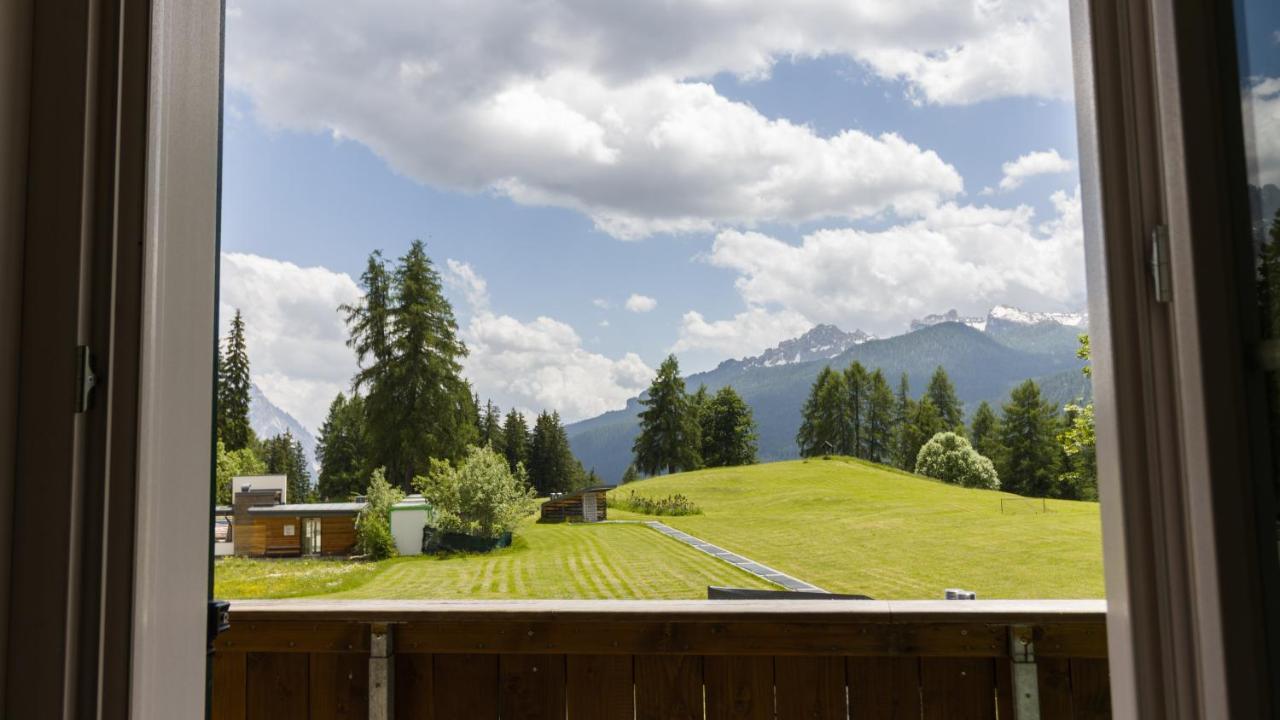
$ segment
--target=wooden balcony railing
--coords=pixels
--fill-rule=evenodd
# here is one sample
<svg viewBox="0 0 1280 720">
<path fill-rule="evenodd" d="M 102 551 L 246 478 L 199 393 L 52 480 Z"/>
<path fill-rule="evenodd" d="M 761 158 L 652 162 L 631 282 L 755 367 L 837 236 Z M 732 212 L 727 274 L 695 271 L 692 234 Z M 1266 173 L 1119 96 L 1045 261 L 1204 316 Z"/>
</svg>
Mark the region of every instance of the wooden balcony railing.
<svg viewBox="0 0 1280 720">
<path fill-rule="evenodd" d="M 232 628 L 217 640 L 213 663 L 213 718 L 345 718 L 467 720 L 526 718 L 758 719 L 825 718 L 1097 718 L 1110 716 L 1103 601 L 515 601 L 511 602 L 315 601 L 257 601 L 232 603 Z"/>
</svg>

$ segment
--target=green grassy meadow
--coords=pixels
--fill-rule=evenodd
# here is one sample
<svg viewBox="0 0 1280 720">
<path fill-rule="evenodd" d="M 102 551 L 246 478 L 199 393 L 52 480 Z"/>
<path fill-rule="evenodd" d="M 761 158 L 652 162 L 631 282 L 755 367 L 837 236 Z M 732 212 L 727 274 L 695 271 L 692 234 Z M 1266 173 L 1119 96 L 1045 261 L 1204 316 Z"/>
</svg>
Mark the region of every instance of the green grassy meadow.
<svg viewBox="0 0 1280 720">
<path fill-rule="evenodd" d="M 878 599 L 937 599 L 948 586 L 974 590 L 980 598 L 1098 598 L 1103 596 L 1100 520 L 1097 503 L 1048 500 L 1048 512 L 1039 512 L 1039 502 L 1000 492 L 960 488 L 853 459 L 831 458 L 699 471 L 639 481 L 612 492 L 661 497 L 680 492 L 701 508 L 701 515 L 659 517 L 666 524 L 831 591 L 865 594 Z M 421 599 L 622 598 L 657 599 L 705 598 L 706 585 L 773 588 L 765 582 L 639 524 L 541 525 L 530 520 L 517 530 L 512 547 L 490 553 L 398 558 L 372 564 L 335 560 L 223 559 L 215 567 L 215 596 L 228 599 L 295 597 Z M 609 518 L 641 520 L 647 517 L 611 508 Z"/>
<path fill-rule="evenodd" d="M 962 488 L 849 458 L 814 459 L 732 468 L 719 468 L 638 481 L 613 492 L 659 497 L 683 493 L 702 509 L 702 514 L 659 518 L 669 525 L 834 592 L 867 594 L 877 599 L 939 599 L 948 586 L 974 590 L 981 599 L 1044 598 L 1099 598 L 1104 596 L 1099 504 L 1049 499 L 1046 513 L 1039 512 L 1039 502 L 996 491 Z M 610 509 L 610 518 L 643 517 Z M 1010 501 L 1002 514 L 1001 498 Z"/>
</svg>

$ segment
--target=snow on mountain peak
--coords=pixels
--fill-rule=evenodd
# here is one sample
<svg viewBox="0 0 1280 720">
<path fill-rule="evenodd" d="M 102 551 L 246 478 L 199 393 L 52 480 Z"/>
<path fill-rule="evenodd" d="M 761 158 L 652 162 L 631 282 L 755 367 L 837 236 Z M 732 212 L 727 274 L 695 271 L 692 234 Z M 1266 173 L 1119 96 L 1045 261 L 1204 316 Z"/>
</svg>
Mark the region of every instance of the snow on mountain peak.
<svg viewBox="0 0 1280 720">
<path fill-rule="evenodd" d="M 773 367 L 833 358 L 854 346 L 877 338 L 861 330 L 846 332 L 833 325 L 827 324 L 819 324 L 797 338 L 787 340 L 757 356 L 743 359 L 740 364 L 745 367 Z"/>
</svg>

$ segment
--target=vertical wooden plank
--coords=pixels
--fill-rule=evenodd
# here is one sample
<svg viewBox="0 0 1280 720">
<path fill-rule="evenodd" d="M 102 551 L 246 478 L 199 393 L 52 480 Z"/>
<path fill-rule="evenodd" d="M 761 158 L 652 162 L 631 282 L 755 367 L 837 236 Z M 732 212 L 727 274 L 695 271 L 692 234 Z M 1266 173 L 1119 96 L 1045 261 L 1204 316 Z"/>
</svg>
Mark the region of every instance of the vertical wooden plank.
<svg viewBox="0 0 1280 720">
<path fill-rule="evenodd" d="M 1074 720 L 1085 720 L 1108 719 L 1112 717 L 1110 699 L 1109 668 L 1107 659 L 1092 659 L 1072 658 L 1070 663 L 1073 715 Z"/>
<path fill-rule="evenodd" d="M 988 658 L 921 658 L 921 690 L 923 717 L 928 720 L 995 720 L 995 662 Z"/>
<path fill-rule="evenodd" d="M 432 655 L 420 653 L 398 653 L 395 657 L 395 715 L 398 720 L 434 720 L 433 691 L 433 664 Z"/>
<path fill-rule="evenodd" d="M 310 693 L 310 720 L 337 720 L 363 718 L 368 718 L 369 684 L 368 655 L 355 653 L 312 653 L 310 657 L 309 679 Z"/>
<path fill-rule="evenodd" d="M 246 657 L 244 653 L 219 651 L 213 655 L 212 681 L 213 683 L 210 716 L 212 720 L 244 720 L 246 712 Z"/>
<path fill-rule="evenodd" d="M 305 653 L 248 653 L 246 661 L 246 720 L 307 720 L 309 713 L 309 655 Z"/>
<path fill-rule="evenodd" d="M 774 674 L 772 657 L 767 656 L 709 656 L 704 659 L 705 708 L 707 720 L 771 720 L 774 716 Z"/>
<path fill-rule="evenodd" d="M 777 720 L 844 720 L 847 716 L 845 660 L 839 657 L 802 657 L 780 656 L 774 659 Z"/>
<path fill-rule="evenodd" d="M 496 720 L 498 716 L 498 656 L 475 654 L 435 654 L 433 658 L 433 699 L 434 717 L 441 719 Z"/>
<path fill-rule="evenodd" d="M 1000 658 L 995 661 L 996 703 L 996 709 L 998 720 L 1009 720 L 1014 718 L 1013 679 L 1012 661 L 1007 658 Z"/>
<path fill-rule="evenodd" d="M 903 657 L 849 657 L 846 662 L 850 717 L 880 720 L 921 720 L 921 662 L 919 658 Z"/>
<path fill-rule="evenodd" d="M 564 720 L 566 713 L 565 690 L 565 657 L 561 655 L 501 655 L 499 662 L 499 687 L 500 717 L 504 720 Z"/>
<path fill-rule="evenodd" d="M 634 666 L 637 720 L 703 720 L 702 658 L 698 656 L 675 656 L 644 655 L 635 657 Z"/>
<path fill-rule="evenodd" d="M 633 658 L 627 655 L 569 655 L 567 659 L 567 710 L 569 720 L 633 720 L 635 713 Z"/>
<path fill-rule="evenodd" d="M 1071 678 L 1069 661 L 1064 658 L 1053 658 L 1037 657 L 1036 664 L 1041 713 L 1040 720 L 1071 720 L 1074 715 L 1071 693 Z"/>
</svg>

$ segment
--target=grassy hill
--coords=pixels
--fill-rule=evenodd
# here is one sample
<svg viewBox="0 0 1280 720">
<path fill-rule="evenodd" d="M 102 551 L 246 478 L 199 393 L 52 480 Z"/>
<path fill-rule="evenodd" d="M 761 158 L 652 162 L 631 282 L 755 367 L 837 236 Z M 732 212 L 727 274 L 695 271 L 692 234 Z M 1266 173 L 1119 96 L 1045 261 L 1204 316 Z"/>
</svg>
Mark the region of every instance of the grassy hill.
<svg viewBox="0 0 1280 720">
<path fill-rule="evenodd" d="M 960 488 L 849 458 L 831 458 L 699 471 L 639 481 L 612 491 L 613 498 L 633 491 L 644 496 L 686 495 L 704 511 L 702 515 L 660 518 L 674 527 L 834 592 L 862 593 L 878 599 L 941 598 L 945 588 L 954 587 L 977 591 L 979 598 L 1097 598 L 1103 596 L 1102 553 L 1098 504 L 1047 500 L 1048 512 L 1039 512 L 1039 502 L 1000 492 Z M 639 517 L 610 509 L 610 518 Z"/>
<path fill-rule="evenodd" d="M 760 459 L 767 461 L 797 458 L 795 436 L 801 420 L 801 408 L 814 379 L 823 366 L 843 368 L 857 360 L 869 369 L 883 369 L 895 390 L 901 373 L 908 373 L 914 395 L 919 397 L 937 366 L 945 367 L 968 411 L 984 399 L 998 407 L 1015 385 L 1029 378 L 1045 381 L 1045 398 L 1057 404 L 1080 396 L 1086 384 L 1079 372 L 1081 364 L 1074 354 L 1076 331 L 1056 326 L 1053 332 L 1038 329 L 1019 336 L 1011 331 L 1003 338 L 1026 349 L 1020 349 L 960 323 L 942 323 L 899 336 L 858 344 L 833 359 L 771 367 L 749 367 L 738 361 L 728 361 L 711 371 L 690 376 L 686 381 L 691 391 L 703 383 L 712 391 L 731 384 L 752 407 L 758 427 Z M 631 459 L 631 448 L 637 433 L 638 402 L 631 400 L 626 408 L 569 425 L 567 431 L 575 455 L 607 481 L 618 481 Z"/>
</svg>

